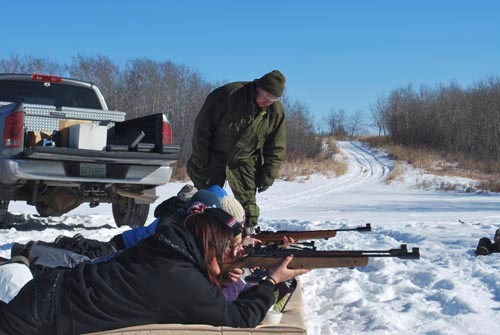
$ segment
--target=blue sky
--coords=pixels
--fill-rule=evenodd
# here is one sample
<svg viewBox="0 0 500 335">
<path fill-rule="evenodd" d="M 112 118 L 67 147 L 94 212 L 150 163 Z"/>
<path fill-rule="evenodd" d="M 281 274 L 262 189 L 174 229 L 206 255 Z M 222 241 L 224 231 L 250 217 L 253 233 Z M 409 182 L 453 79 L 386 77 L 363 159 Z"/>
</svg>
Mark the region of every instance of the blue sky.
<svg viewBox="0 0 500 335">
<path fill-rule="evenodd" d="M 348 111 L 365 110 L 380 96 L 387 94 L 393 89 L 409 83 L 434 85 L 454 81 L 465 87 L 489 75 L 500 75 L 500 1 L 453 1 L 449 0 L 391 1 L 297 1 L 291 0 L 215 1 L 131 1 L 127 0 L 43 1 L 2 1 L 2 16 L 0 22 L 0 58 L 15 54 L 49 58 L 61 62 L 68 62 L 77 54 L 92 56 L 99 54 L 120 62 L 135 58 L 149 58 L 160 61 L 169 60 L 186 65 L 199 72 L 210 82 L 252 80 L 273 69 L 279 69 L 286 75 L 288 95 L 307 104 L 318 121 L 332 109 L 344 109 Z"/>
</svg>

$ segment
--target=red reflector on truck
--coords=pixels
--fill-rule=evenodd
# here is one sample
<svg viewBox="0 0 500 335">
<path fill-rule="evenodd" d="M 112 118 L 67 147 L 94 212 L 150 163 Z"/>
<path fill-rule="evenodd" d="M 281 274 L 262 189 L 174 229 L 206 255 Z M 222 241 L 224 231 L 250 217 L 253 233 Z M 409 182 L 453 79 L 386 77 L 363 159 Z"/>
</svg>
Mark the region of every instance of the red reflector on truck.
<svg viewBox="0 0 500 335">
<path fill-rule="evenodd" d="M 6 117 L 3 141 L 4 148 L 22 148 L 23 144 L 24 120 L 24 114 L 21 110 L 10 114 Z"/>
<path fill-rule="evenodd" d="M 31 77 L 32 80 L 44 82 L 58 83 L 62 81 L 62 78 L 57 76 L 44 75 L 40 74 L 32 74 Z"/>
<path fill-rule="evenodd" d="M 172 129 L 170 124 L 168 121 L 164 121 L 163 123 L 162 136 L 162 142 L 164 145 L 167 144 L 172 144 Z"/>
</svg>

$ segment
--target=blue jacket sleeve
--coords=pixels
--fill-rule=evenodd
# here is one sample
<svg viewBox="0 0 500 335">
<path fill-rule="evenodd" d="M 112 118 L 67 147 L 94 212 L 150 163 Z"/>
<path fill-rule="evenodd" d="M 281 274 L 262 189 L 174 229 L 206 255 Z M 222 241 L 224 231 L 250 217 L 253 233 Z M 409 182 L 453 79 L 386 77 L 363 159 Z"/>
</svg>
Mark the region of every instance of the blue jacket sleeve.
<svg viewBox="0 0 500 335">
<path fill-rule="evenodd" d="M 129 248 L 137 244 L 142 240 L 154 234 L 158 223 L 159 219 L 157 219 L 147 226 L 139 227 L 126 231 L 122 233 L 122 237 L 125 247 L 125 248 Z"/>
</svg>

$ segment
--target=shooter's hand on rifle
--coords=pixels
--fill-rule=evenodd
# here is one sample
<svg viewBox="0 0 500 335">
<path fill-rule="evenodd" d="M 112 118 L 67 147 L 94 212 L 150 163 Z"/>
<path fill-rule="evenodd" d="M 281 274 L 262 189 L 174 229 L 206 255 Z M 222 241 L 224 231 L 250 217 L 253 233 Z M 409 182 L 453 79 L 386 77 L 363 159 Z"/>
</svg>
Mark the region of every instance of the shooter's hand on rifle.
<svg viewBox="0 0 500 335">
<path fill-rule="evenodd" d="M 225 275 L 223 280 L 222 283 L 223 285 L 227 285 L 235 283 L 240 279 L 243 274 L 243 270 L 240 268 L 237 268 L 233 269 Z"/>
<path fill-rule="evenodd" d="M 296 242 L 292 237 L 290 237 L 284 236 L 282 241 L 283 243 L 278 246 L 286 249 L 287 248 L 292 244 Z"/>
<path fill-rule="evenodd" d="M 249 235 L 243 239 L 243 246 L 250 246 L 254 247 L 258 244 L 263 244 L 262 240 L 255 238 L 254 238 Z M 287 248 L 292 244 L 296 243 L 296 241 L 291 237 L 283 236 L 282 241 L 279 245 L 280 248 Z"/>
<path fill-rule="evenodd" d="M 309 269 L 288 269 L 288 264 L 293 260 L 293 255 L 290 255 L 283 259 L 280 265 L 274 268 L 270 269 L 269 273 L 269 277 L 270 277 L 277 283 L 283 282 L 293 278 L 299 275 L 301 275 L 310 271 Z"/>
<path fill-rule="evenodd" d="M 248 235 L 244 237 L 243 241 L 243 245 L 244 247 L 248 246 L 252 246 L 252 247 L 257 245 L 258 244 L 262 244 L 264 243 L 260 240 L 256 238 L 251 237 L 251 235 Z"/>
</svg>

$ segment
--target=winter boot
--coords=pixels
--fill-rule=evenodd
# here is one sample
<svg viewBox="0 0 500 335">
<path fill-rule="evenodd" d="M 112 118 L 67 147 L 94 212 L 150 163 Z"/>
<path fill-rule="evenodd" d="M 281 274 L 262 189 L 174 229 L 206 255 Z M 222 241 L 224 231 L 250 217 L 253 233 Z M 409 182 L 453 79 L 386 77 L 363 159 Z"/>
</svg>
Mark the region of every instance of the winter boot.
<svg viewBox="0 0 500 335">
<path fill-rule="evenodd" d="M 24 244 L 14 242 L 11 248 L 11 257 L 18 256 L 25 256 L 27 255 L 26 250 L 26 245 Z"/>
<path fill-rule="evenodd" d="M 491 251 L 492 245 L 491 240 L 488 238 L 484 237 L 480 239 L 478 245 L 476 249 L 476 256 L 483 255 L 489 255 Z"/>
<path fill-rule="evenodd" d="M 493 251 L 491 252 L 500 252 L 500 228 L 496 230 L 493 241 L 494 241 L 494 244 L 492 246 Z"/>
<path fill-rule="evenodd" d="M 30 263 L 28 259 L 26 257 L 22 256 L 15 256 L 9 259 L 2 258 L 0 261 L 0 265 L 15 263 L 23 264 L 29 267 Z"/>
</svg>

